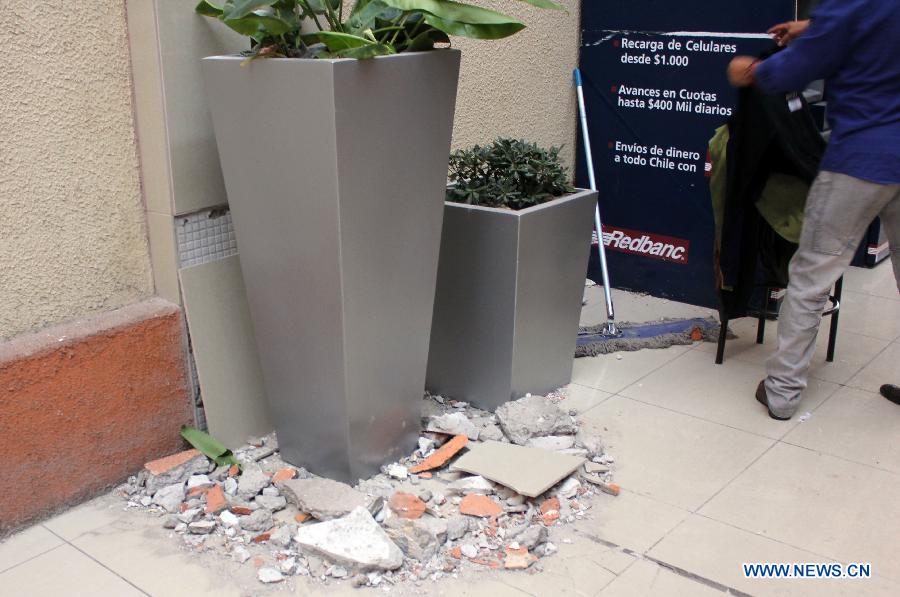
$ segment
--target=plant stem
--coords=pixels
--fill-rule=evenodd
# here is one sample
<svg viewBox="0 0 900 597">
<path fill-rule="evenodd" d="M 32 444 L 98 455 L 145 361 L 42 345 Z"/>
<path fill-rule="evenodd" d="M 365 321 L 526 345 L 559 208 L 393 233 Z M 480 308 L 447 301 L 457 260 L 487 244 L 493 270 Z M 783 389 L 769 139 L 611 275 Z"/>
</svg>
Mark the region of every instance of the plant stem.
<svg viewBox="0 0 900 597">
<path fill-rule="evenodd" d="M 408 15 L 404 14 L 400 20 L 399 25 L 400 29 L 395 32 L 392 38 L 389 43 L 392 48 L 401 30 L 405 30 L 405 23 L 407 19 Z"/>
<path fill-rule="evenodd" d="M 333 8 L 330 0 L 322 0 L 326 8 L 326 17 L 328 18 L 332 31 L 343 32 L 343 29 L 340 18 L 338 17 Z"/>
<path fill-rule="evenodd" d="M 320 32 L 324 30 L 316 15 L 311 8 L 308 3 L 304 0 L 298 0 L 298 2 L 304 9 L 307 14 L 311 16 Z"/>
</svg>

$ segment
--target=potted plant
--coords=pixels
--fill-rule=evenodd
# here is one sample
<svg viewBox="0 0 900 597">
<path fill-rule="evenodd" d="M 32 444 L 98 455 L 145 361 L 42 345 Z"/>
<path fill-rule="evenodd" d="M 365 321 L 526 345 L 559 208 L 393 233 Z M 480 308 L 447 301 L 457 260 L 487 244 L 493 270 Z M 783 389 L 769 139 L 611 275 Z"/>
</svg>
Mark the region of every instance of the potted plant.
<svg viewBox="0 0 900 597">
<path fill-rule="evenodd" d="M 459 51 L 444 48 L 452 35 L 491 39 L 511 35 L 525 26 L 514 19 L 489 10 L 445 0 L 359 0 L 345 16 L 341 0 L 230 0 L 222 5 L 204 0 L 195 9 L 251 38 L 245 55 L 204 58 L 203 70 L 267 394 L 283 458 L 316 473 L 349 482 L 366 477 L 416 446 L 430 332 L 446 176 L 460 60 Z M 524 0 L 539 6 L 556 7 L 546 0 Z"/>
<path fill-rule="evenodd" d="M 492 144 L 455 152 L 450 158 L 450 178 L 455 184 L 447 189 L 426 385 L 431 392 L 472 402 L 490 411 L 509 400 L 531 393 L 545 393 L 570 382 L 592 232 L 592 218 L 597 192 L 572 188 L 567 170 L 560 164 L 557 147 L 547 150 L 523 141 L 500 139 Z"/>
</svg>

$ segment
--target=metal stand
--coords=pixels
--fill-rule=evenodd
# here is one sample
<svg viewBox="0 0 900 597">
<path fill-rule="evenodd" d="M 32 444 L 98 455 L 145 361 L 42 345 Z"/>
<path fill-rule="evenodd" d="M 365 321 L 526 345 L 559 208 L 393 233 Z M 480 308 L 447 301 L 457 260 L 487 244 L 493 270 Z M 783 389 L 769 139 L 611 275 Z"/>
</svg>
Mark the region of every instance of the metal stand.
<svg viewBox="0 0 900 597">
<path fill-rule="evenodd" d="M 833 362 L 836 346 L 840 305 L 840 301 L 842 296 L 843 276 L 834 285 L 834 294 L 828 297 L 832 305 L 823 312 L 823 317 L 830 316 L 829 337 L 826 358 L 826 362 Z M 720 315 L 720 326 L 715 363 L 722 364 L 724 360 L 725 345 L 729 320 L 722 311 Z M 765 299 L 763 307 L 758 315 L 757 344 L 763 344 L 764 339 L 771 288 L 765 286 Z"/>
<path fill-rule="evenodd" d="M 598 241 L 598 252 L 600 261 L 607 315 L 607 320 L 602 333 L 603 335 L 616 336 L 620 334 L 615 322 L 615 315 L 608 273 L 605 246 L 603 240 L 602 225 L 598 203 L 595 207 L 594 214 L 594 220 Z M 576 88 L 582 134 L 585 151 L 586 163 L 590 187 L 593 192 L 597 190 L 592 158 L 592 153 L 589 135 L 582 85 L 582 80 L 580 71 L 577 67 L 573 72 Z"/>
</svg>

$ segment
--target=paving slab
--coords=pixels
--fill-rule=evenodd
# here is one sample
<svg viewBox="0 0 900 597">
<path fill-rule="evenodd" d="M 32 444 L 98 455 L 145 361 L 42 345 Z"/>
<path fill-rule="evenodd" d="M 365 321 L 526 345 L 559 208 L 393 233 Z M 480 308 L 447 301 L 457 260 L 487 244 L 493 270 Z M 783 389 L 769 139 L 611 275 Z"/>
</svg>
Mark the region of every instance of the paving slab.
<svg viewBox="0 0 900 597">
<path fill-rule="evenodd" d="M 472 445 L 468 452 L 455 461 L 451 469 L 482 476 L 512 489 L 525 496 L 536 497 L 575 471 L 584 462 L 583 458 L 558 453 L 536 448 L 531 448 L 500 442 L 490 441 Z"/>
</svg>

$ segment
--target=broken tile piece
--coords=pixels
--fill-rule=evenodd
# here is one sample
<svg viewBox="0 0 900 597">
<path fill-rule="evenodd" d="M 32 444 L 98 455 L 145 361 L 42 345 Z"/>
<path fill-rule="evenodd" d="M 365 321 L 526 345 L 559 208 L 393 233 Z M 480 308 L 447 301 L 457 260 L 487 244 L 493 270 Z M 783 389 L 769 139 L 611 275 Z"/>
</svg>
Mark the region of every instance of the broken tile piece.
<svg viewBox="0 0 900 597">
<path fill-rule="evenodd" d="M 506 443 L 489 441 L 473 445 L 470 450 L 453 464 L 451 469 L 475 474 L 510 488 L 523 495 L 530 497 L 537 497 L 577 469 L 585 460 L 580 457 L 572 456 L 535 448 L 529 448 Z"/>
<path fill-rule="evenodd" d="M 272 480 L 272 484 L 277 483 L 295 478 L 297 474 L 297 470 L 290 468 L 284 468 L 279 470 L 273 475 Z"/>
<path fill-rule="evenodd" d="M 464 497 L 461 501 L 459 509 L 462 514 L 484 518 L 488 518 L 503 513 L 503 508 L 498 505 L 493 499 L 487 496 L 478 494 L 471 494 Z"/>
<path fill-rule="evenodd" d="M 507 547 L 505 551 L 504 567 L 507 569 L 517 569 L 521 570 L 526 569 L 539 558 L 529 553 L 528 549 L 523 547 L 517 548 Z"/>
<path fill-rule="evenodd" d="M 207 499 L 205 512 L 210 513 L 217 513 L 223 510 L 227 507 L 227 503 L 225 497 L 222 487 L 218 485 L 215 485 L 206 493 Z"/>
<path fill-rule="evenodd" d="M 298 530 L 295 539 L 299 545 L 332 561 L 361 571 L 398 569 L 403 563 L 403 553 L 392 541 L 364 507 L 358 507 L 345 517 L 320 523 L 301 526 Z"/>
<path fill-rule="evenodd" d="M 409 470 L 409 472 L 415 474 L 435 469 L 442 466 L 468 444 L 468 438 L 466 434 L 461 434 L 454 437 L 449 441 L 420 463 Z"/>
<path fill-rule="evenodd" d="M 418 496 L 403 492 L 396 492 L 390 498 L 388 504 L 392 511 L 401 518 L 412 520 L 420 518 L 424 513 L 426 509 L 426 505 Z"/>
<path fill-rule="evenodd" d="M 160 475 L 174 468 L 183 464 L 201 454 L 197 449 L 191 449 L 174 454 L 155 460 L 146 463 L 143 467 L 153 475 Z"/>
<path fill-rule="evenodd" d="M 292 479 L 279 483 L 279 488 L 288 502 L 296 506 L 300 511 L 308 513 L 319 520 L 330 520 L 344 516 L 359 507 L 367 508 L 368 504 L 366 496 L 346 484 L 333 480 L 320 478 L 310 479 Z"/>
</svg>

